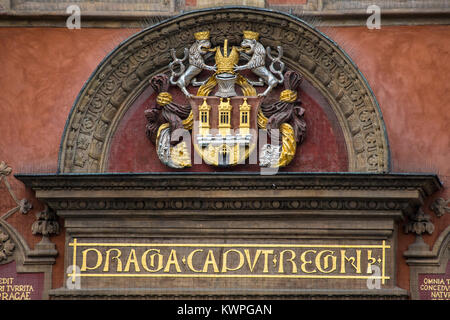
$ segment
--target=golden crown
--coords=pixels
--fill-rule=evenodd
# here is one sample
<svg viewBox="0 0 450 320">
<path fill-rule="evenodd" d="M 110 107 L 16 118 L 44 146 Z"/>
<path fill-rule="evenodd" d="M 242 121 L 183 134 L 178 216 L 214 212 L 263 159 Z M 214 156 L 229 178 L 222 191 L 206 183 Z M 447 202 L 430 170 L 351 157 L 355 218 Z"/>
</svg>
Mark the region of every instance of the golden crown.
<svg viewBox="0 0 450 320">
<path fill-rule="evenodd" d="M 238 63 L 239 59 L 239 54 L 236 48 L 237 47 L 232 47 L 232 51 L 228 54 L 228 41 L 226 38 L 224 42 L 223 55 L 219 47 L 216 51 L 215 60 L 217 67 L 217 72 L 218 74 L 223 73 L 230 73 L 234 74 L 234 66 Z"/>
<path fill-rule="evenodd" d="M 204 31 L 195 33 L 194 32 L 194 36 L 196 40 L 208 40 L 210 36 L 210 32 L 208 31 Z"/>
<path fill-rule="evenodd" d="M 260 33 L 256 32 L 246 30 L 244 31 L 243 32 L 244 39 L 257 40 L 258 40 L 259 36 L 259 34 Z"/>
</svg>

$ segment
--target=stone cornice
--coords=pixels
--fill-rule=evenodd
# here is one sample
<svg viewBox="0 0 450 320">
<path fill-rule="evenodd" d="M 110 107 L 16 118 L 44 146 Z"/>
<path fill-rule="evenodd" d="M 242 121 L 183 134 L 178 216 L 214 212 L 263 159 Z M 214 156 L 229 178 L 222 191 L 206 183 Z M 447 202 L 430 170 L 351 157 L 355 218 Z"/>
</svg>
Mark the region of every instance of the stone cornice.
<svg viewBox="0 0 450 320">
<path fill-rule="evenodd" d="M 161 12 L 154 11 L 144 12 L 110 12 L 106 11 L 92 12 L 84 12 L 82 18 L 82 27 L 89 28 L 143 28 L 149 26 L 149 20 L 161 21 L 170 17 L 178 15 L 189 10 L 178 10 Z M 347 9 L 334 10 L 336 9 L 312 10 L 304 9 L 299 6 L 285 5 L 287 6 L 272 6 L 269 8 L 290 13 L 306 21 L 312 21 L 318 27 L 343 26 L 365 26 L 368 16 L 365 8 Z M 450 24 L 450 7 L 444 7 L 438 8 L 429 6 L 429 8 L 422 7 L 418 8 L 383 8 L 382 15 L 382 26 L 395 25 L 419 25 Z M 0 13 L 0 27 L 50 27 L 65 28 L 67 19 L 69 15 L 63 12 L 47 11 L 35 11 L 7 10 Z"/>
<path fill-rule="evenodd" d="M 234 210 L 250 212 L 252 210 L 279 210 L 284 214 L 290 211 L 313 210 L 388 211 L 398 211 L 409 213 L 422 204 L 425 198 L 441 188 L 441 184 L 436 175 L 406 174 L 315 173 L 287 173 L 270 176 L 249 173 L 241 174 L 234 173 L 226 174 L 175 174 L 153 173 L 151 174 L 99 174 L 15 175 L 27 186 L 36 191 L 36 197 L 46 202 L 55 210 L 134 210 L 171 211 L 176 212 L 180 210 L 205 211 L 212 210 L 227 211 Z"/>
<path fill-rule="evenodd" d="M 275 175 L 261 175 L 260 173 L 244 172 L 214 173 L 158 173 L 130 173 L 54 174 L 15 174 L 16 178 L 35 190 L 54 189 L 88 188 L 103 187 L 120 189 L 138 187 L 143 187 L 151 189 L 162 188 L 170 189 L 177 188 L 208 187 L 222 189 L 233 189 L 233 187 L 256 188 L 293 189 L 297 188 L 304 189 L 321 189 L 325 188 L 352 189 L 370 189 L 374 188 L 399 189 L 405 189 L 420 188 L 427 196 L 441 188 L 441 183 L 436 175 L 432 174 L 394 173 L 385 174 L 357 173 L 307 173 L 293 172 L 279 173 Z"/>
</svg>

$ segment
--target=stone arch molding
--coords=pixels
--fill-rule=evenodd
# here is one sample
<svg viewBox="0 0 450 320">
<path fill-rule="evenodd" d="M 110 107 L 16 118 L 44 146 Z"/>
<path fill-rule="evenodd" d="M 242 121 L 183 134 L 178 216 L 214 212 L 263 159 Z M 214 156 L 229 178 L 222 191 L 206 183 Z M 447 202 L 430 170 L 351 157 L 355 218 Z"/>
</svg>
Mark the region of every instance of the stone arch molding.
<svg viewBox="0 0 450 320">
<path fill-rule="evenodd" d="M 128 108 L 148 85 L 148 81 L 153 75 L 165 71 L 170 61 L 169 48 L 175 48 L 180 54 L 186 45 L 194 41 L 193 32 L 210 30 L 212 44 L 222 43 L 225 37 L 234 42 L 240 41 L 242 30 L 254 30 L 260 32 L 260 41 L 266 46 L 283 46 L 285 66 L 301 73 L 308 81 L 320 91 L 329 102 L 335 113 L 344 136 L 349 160 L 349 172 L 385 172 L 389 170 L 389 148 L 381 113 L 373 93 L 362 75 L 347 55 L 333 42 L 321 33 L 297 18 L 283 13 L 261 9 L 241 7 L 231 7 L 196 11 L 172 18 L 142 31 L 126 40 L 106 57 L 90 77 L 81 91 L 75 102 L 66 125 L 59 156 L 59 173 L 79 173 L 104 172 L 107 165 L 107 157 L 111 140 L 118 124 Z"/>
</svg>

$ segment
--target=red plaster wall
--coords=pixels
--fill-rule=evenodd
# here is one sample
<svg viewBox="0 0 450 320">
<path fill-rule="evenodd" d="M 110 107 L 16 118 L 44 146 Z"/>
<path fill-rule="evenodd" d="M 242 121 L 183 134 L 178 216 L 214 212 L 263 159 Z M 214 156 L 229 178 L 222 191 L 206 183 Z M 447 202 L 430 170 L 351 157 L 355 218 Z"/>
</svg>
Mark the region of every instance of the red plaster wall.
<svg viewBox="0 0 450 320">
<path fill-rule="evenodd" d="M 0 161 L 5 161 L 13 168 L 13 172 L 55 172 L 61 136 L 70 109 L 83 84 L 106 54 L 128 36 L 138 31 L 125 29 L 90 29 L 72 30 L 48 28 L 0 28 Z M 448 79 L 450 72 L 449 56 L 450 46 L 450 26 L 416 26 L 412 27 L 384 27 L 380 30 L 368 30 L 364 27 L 330 28 L 322 30 L 339 44 L 350 56 L 367 79 L 378 100 L 385 120 L 392 153 L 393 172 L 431 172 L 438 173 L 445 186 L 449 183 L 450 165 L 448 158 L 450 147 L 449 123 L 450 87 Z M 31 225 L 35 219 L 35 213 L 42 209 L 30 190 L 26 190 L 12 175 L 7 178 L 19 199 L 26 197 L 32 201 L 34 209 L 26 215 L 17 213 L 7 220 L 21 233 L 32 248 L 41 238 L 31 235 Z M 414 241 L 413 235 L 404 235 L 400 230 L 398 253 L 399 264 L 398 285 L 409 290 L 409 272 L 401 253 Z M 57 245 L 60 254 L 54 267 L 53 287 L 60 287 L 64 281 L 63 256 L 64 234 L 51 238 Z M 442 230 L 450 224 L 450 214 L 438 218 L 426 208 L 425 209 L 431 216 L 436 228 L 433 234 L 424 236 L 426 242 L 432 245 Z M 14 203 L 4 198 L 6 190 L 0 186 L 1 215 Z M 449 189 L 445 189 L 428 200 L 438 197 L 450 198 Z M 143 105 L 135 107 L 134 112 L 139 115 L 143 109 Z M 132 122 L 132 111 L 127 121 Z M 138 116 L 135 121 L 142 121 Z M 141 125 L 136 122 L 136 129 Z"/>
<path fill-rule="evenodd" d="M 386 124 L 391 151 L 392 163 L 392 172 L 430 172 L 438 174 L 444 185 L 445 189 L 432 196 L 424 206 L 424 210 L 430 215 L 435 226 L 435 230 L 432 235 L 423 234 L 424 241 L 431 246 L 440 234 L 450 223 L 450 214 L 439 218 L 427 208 L 436 197 L 450 198 L 450 193 L 447 187 L 450 182 L 450 163 L 449 159 L 450 145 L 450 115 L 448 111 L 450 106 L 450 84 L 448 79 L 450 72 L 450 26 L 419 26 L 403 27 L 383 27 L 379 30 L 369 30 L 365 27 L 343 28 L 328 28 L 320 30 L 332 38 L 347 52 L 366 78 L 378 101 Z M 409 289 L 409 270 L 402 254 L 415 239 L 413 235 L 406 235 L 400 230 L 397 254 L 399 260 L 398 283 L 401 288 Z"/>
<path fill-rule="evenodd" d="M 21 233 L 31 248 L 41 240 L 41 236 L 32 236 L 30 227 L 35 220 L 35 214 L 45 208 L 35 199 L 33 191 L 24 188 L 23 184 L 14 178 L 12 174 L 19 173 L 37 173 L 56 172 L 59 147 L 66 120 L 77 95 L 84 83 L 103 58 L 117 45 L 138 30 L 112 30 L 90 29 L 75 30 L 42 28 L 0 28 L 0 162 L 4 161 L 14 170 L 7 178 L 18 199 L 26 198 L 32 201 L 33 209 L 26 216 L 17 212 L 6 221 Z M 60 235 L 51 237 L 60 254 L 54 266 L 53 279 L 54 287 L 60 287 L 63 282 L 64 272 L 63 267 L 64 241 L 65 235 L 63 231 Z M 1 216 L 15 206 L 4 186 L 0 183 Z M 59 223 L 63 227 L 63 220 Z"/>
</svg>

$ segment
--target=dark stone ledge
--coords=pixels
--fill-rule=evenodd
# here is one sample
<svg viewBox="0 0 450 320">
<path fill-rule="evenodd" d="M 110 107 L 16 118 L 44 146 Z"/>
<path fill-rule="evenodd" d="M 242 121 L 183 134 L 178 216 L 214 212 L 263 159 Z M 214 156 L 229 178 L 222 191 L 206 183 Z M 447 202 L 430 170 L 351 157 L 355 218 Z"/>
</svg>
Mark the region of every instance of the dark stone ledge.
<svg viewBox="0 0 450 320">
<path fill-rule="evenodd" d="M 428 174 L 378 174 L 356 173 L 283 173 L 269 176 L 256 173 L 143 173 L 141 174 L 18 174 L 14 175 L 28 187 L 36 191 L 36 197 L 58 211 L 83 210 L 95 211 L 113 210 L 118 213 L 122 210 L 151 211 L 154 216 L 160 211 L 177 216 L 181 209 L 186 214 L 202 211 L 209 215 L 230 214 L 229 212 L 244 212 L 252 216 L 252 210 L 268 212 L 272 211 L 287 215 L 293 212 L 312 210 L 358 212 L 402 212 L 406 214 L 414 212 L 424 201 L 429 196 L 441 188 L 442 184 L 436 175 Z"/>
<path fill-rule="evenodd" d="M 360 173 L 307 173 L 287 172 L 274 175 L 262 175 L 258 173 L 239 172 L 219 173 L 185 173 L 120 173 L 78 174 L 74 173 L 64 174 L 16 174 L 15 177 L 23 182 L 26 186 L 36 190 L 63 190 L 80 189 L 89 190 L 100 188 L 114 190 L 141 188 L 146 189 L 162 189 L 173 190 L 198 189 L 202 188 L 224 190 L 255 189 L 271 189 L 275 190 L 282 189 L 306 189 L 319 190 L 324 189 L 347 190 L 372 190 L 383 189 L 398 190 L 402 189 L 407 190 L 420 190 L 424 196 L 428 196 L 440 189 L 442 184 L 436 174 L 396 173 L 382 174 Z"/>
<path fill-rule="evenodd" d="M 119 297 L 122 299 L 165 299 L 169 298 L 174 299 L 203 299 L 207 298 L 218 299 L 301 299 L 381 299 L 407 299 L 408 295 L 406 290 L 399 288 L 370 290 L 364 289 L 341 290 L 337 289 L 278 289 L 274 290 L 266 289 L 242 289 L 238 288 L 234 289 L 219 290 L 215 289 L 205 289 L 201 290 L 197 288 L 193 289 L 167 288 L 141 289 L 88 289 L 70 290 L 61 288 L 50 291 L 51 299 L 116 299 Z"/>
<path fill-rule="evenodd" d="M 189 11 L 178 9 L 176 11 L 146 12 L 139 11 L 131 12 L 98 11 L 82 12 L 82 28 L 144 28 L 150 26 L 149 22 L 161 21 Z M 283 11 L 294 15 L 319 27 L 338 26 L 365 26 L 369 15 L 365 8 L 310 10 L 297 6 L 273 6 L 268 9 Z M 438 7 L 430 5 L 429 7 L 407 8 L 383 8 L 381 18 L 382 26 L 395 25 L 419 25 L 450 24 L 450 7 Z M 66 19 L 70 16 L 64 12 L 58 11 L 6 10 L 0 13 L 0 27 L 51 27 L 66 28 Z"/>
</svg>

